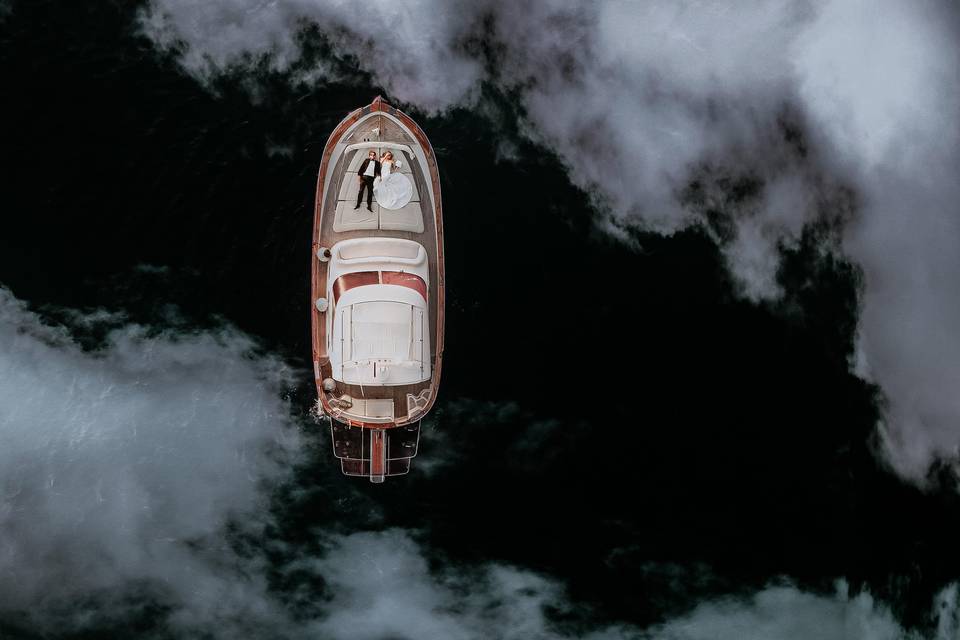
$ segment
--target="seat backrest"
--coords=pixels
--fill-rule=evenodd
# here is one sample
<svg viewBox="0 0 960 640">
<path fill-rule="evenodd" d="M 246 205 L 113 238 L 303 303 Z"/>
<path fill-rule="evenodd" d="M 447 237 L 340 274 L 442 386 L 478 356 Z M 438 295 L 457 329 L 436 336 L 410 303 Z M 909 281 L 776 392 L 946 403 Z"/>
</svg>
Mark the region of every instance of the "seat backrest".
<svg viewBox="0 0 960 640">
<path fill-rule="evenodd" d="M 375 257 L 392 257 L 413 260 L 419 256 L 422 248 L 418 243 L 408 240 L 392 238 L 357 238 L 338 243 L 338 249 L 339 257 L 346 260 L 351 260 Z"/>
</svg>

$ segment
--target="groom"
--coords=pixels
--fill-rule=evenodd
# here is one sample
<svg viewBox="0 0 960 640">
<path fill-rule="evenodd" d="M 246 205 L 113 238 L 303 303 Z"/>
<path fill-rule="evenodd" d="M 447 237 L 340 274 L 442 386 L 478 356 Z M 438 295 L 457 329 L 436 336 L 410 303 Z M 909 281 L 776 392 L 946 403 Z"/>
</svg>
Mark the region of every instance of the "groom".
<svg viewBox="0 0 960 640">
<path fill-rule="evenodd" d="M 360 184 L 360 189 L 357 198 L 355 209 L 359 208 L 363 198 L 365 189 L 367 193 L 367 206 L 368 210 L 372 211 L 372 202 L 374 178 L 381 175 L 381 164 L 377 158 L 376 150 L 369 150 L 367 158 L 361 163 L 358 173 L 358 177 Z"/>
</svg>

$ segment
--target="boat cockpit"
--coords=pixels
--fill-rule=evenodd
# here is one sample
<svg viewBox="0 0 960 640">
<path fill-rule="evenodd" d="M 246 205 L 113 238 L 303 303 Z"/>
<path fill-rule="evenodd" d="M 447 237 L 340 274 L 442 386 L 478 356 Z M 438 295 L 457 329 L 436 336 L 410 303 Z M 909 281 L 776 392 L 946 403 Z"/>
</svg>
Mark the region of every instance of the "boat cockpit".
<svg viewBox="0 0 960 640">
<path fill-rule="evenodd" d="M 429 280 L 425 249 L 413 240 L 380 237 L 345 240 L 331 248 L 331 287 L 327 297 L 333 304 L 327 319 L 332 326 L 328 332 L 328 351 L 334 380 L 348 384 L 385 386 L 413 384 L 429 380 L 431 376 L 431 359 L 427 292 Z"/>
</svg>

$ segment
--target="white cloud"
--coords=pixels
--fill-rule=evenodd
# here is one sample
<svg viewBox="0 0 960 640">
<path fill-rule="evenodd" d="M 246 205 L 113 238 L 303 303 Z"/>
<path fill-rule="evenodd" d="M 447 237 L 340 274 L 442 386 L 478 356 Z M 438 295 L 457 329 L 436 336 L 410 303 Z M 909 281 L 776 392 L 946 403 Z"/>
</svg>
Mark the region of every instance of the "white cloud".
<svg viewBox="0 0 960 640">
<path fill-rule="evenodd" d="M 202 333 L 151 332 L 133 324 L 112 330 L 102 348 L 92 352 L 82 350 L 63 327 L 48 325 L 0 287 L 0 499 L 0 613 L 29 612 L 36 628 L 83 625 L 98 615 L 122 617 L 130 603 L 116 603 L 114 612 L 97 606 L 95 614 L 75 604 L 90 596 L 105 599 L 146 588 L 175 609 L 170 624 L 231 630 L 237 615 L 273 618 L 275 605 L 265 596 L 264 577 L 230 551 L 224 528 L 232 517 L 254 532 L 268 520 L 261 483 L 274 482 L 285 474 L 298 442 L 282 392 L 292 380 L 290 370 L 274 357 L 253 355 L 253 341 L 231 329 Z M 116 321 L 116 316 L 93 314 L 89 322 Z"/>
<path fill-rule="evenodd" d="M 828 597 L 803 592 L 793 587 L 772 587 L 762 590 L 746 600 L 727 599 L 701 604 L 689 613 L 666 623 L 643 637 L 660 640 L 801 640 L 918 640 L 925 638 L 933 640 L 956 640 L 960 633 L 955 586 L 949 587 L 937 596 L 936 609 L 937 629 L 930 635 L 904 629 L 896 620 L 888 608 L 878 603 L 867 592 L 851 596 L 842 582 L 835 597 Z"/>
<path fill-rule="evenodd" d="M 957 459 L 960 440 L 960 338 L 960 112 L 960 55 L 956 14 L 944 13 L 941 3 L 857 2 L 829 3 L 794 45 L 801 94 L 834 167 L 858 186 L 863 205 L 858 218 L 846 227 L 843 238 L 845 253 L 864 269 L 865 283 L 859 329 L 858 372 L 880 384 L 890 401 L 884 431 L 890 461 L 906 477 L 921 479 L 934 458 Z"/>
<path fill-rule="evenodd" d="M 357 57 L 362 67 L 375 74 L 392 94 L 401 100 L 422 105 L 429 110 L 442 109 L 453 103 L 471 99 L 482 67 L 472 58 L 451 48 L 449 39 L 467 28 L 474 17 L 473 11 L 437 10 L 433 2 L 369 2 L 361 6 L 347 0 L 316 2 L 309 0 L 285 0 L 278 2 L 247 0 L 201 3 L 190 0 L 166 0 L 161 3 L 152 3 L 141 15 L 142 30 L 165 49 L 184 41 L 188 46 L 181 57 L 184 66 L 198 77 L 207 80 L 227 66 L 247 63 L 249 58 L 266 59 L 272 69 L 287 70 L 299 57 L 298 33 L 308 21 L 317 24 L 339 50 Z M 321 82 L 336 72 L 321 60 L 316 68 L 298 75 L 297 80 Z"/>
<path fill-rule="evenodd" d="M 421 549 L 405 531 L 390 530 L 383 532 L 366 532 L 333 538 L 327 554 L 313 562 L 313 570 L 322 575 L 332 596 L 327 608 L 329 615 L 315 627 L 322 637 L 370 639 L 397 637 L 449 639 L 497 637 L 502 638 L 542 638 L 549 628 L 542 606 L 558 599 L 562 593 L 556 584 L 529 572 L 493 565 L 480 569 L 466 568 L 459 574 L 449 568 L 432 572 Z"/>
<path fill-rule="evenodd" d="M 391 530 L 332 537 L 325 556 L 298 564 L 297 569 L 307 568 L 323 577 L 331 598 L 326 604 L 327 616 L 310 627 L 320 637 L 372 640 L 380 638 L 416 638 L 424 640 L 479 640 L 485 638 L 561 640 L 576 638 L 592 640 L 755 640 L 957 640 L 960 636 L 960 621 L 956 586 L 948 587 L 937 596 L 933 618 L 937 628 L 929 634 L 904 629 L 885 605 L 876 601 L 869 593 L 849 594 L 846 584 L 840 581 L 833 596 L 808 593 L 791 586 L 772 586 L 745 597 L 729 597 L 703 602 L 685 614 L 646 629 L 621 624 L 595 625 L 589 629 L 555 624 L 544 614 L 547 608 L 587 614 L 567 599 L 559 582 L 529 572 L 506 566 L 458 567 L 435 557 L 432 569 L 423 548 L 404 530 Z"/>
</svg>

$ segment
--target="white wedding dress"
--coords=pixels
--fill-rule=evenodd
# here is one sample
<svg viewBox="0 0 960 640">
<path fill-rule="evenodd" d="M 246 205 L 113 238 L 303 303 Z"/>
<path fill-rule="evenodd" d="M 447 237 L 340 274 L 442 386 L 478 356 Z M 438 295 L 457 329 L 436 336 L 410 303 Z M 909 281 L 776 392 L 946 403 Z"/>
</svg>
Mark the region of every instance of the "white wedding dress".
<svg viewBox="0 0 960 640">
<path fill-rule="evenodd" d="M 411 201 L 413 191 L 413 187 L 409 178 L 404 174 L 393 171 L 393 162 L 383 162 L 381 168 L 381 176 L 374 181 L 374 196 L 382 208 L 393 210 L 400 209 Z"/>
</svg>

